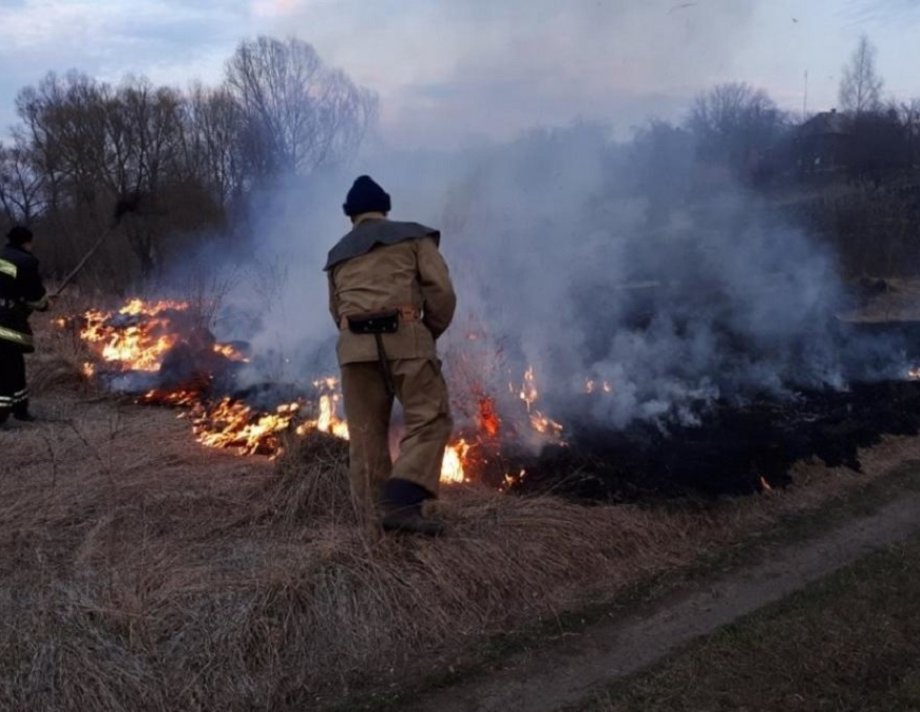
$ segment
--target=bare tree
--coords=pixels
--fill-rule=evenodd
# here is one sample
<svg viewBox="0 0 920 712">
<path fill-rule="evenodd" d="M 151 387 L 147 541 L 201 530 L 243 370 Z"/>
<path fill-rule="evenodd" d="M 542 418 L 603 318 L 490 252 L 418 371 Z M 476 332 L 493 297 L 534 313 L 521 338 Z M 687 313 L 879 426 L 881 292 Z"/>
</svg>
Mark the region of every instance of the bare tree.
<svg viewBox="0 0 920 712">
<path fill-rule="evenodd" d="M 145 78 L 126 77 L 116 89 L 75 72 L 62 78 L 50 73 L 37 87 L 28 87 L 18 94 L 18 109 L 24 125 L 20 128 L 21 144 L 27 147 L 32 167 L 43 177 L 38 185 L 47 208 L 44 212 L 47 229 L 61 237 L 58 256 L 66 263 L 109 224 L 112 207 L 119 196 L 144 194 L 149 205 L 166 207 L 148 210 L 143 219 L 123 219 L 118 231 L 124 239 L 110 241 L 106 251 L 112 249 L 111 269 L 126 275 L 121 280 L 129 279 L 135 268 L 143 278 L 151 276 L 162 261 L 168 234 L 192 230 L 220 220 L 216 196 L 210 193 L 205 176 L 193 172 L 201 166 L 186 166 L 186 98 L 169 87 L 157 87 Z M 53 258 L 48 264 L 58 267 Z"/>
<path fill-rule="evenodd" d="M 21 125 L 15 129 L 13 142 L 0 145 L 0 223 L 26 220 L 54 236 L 42 258 L 46 268 L 58 272 L 66 270 L 110 223 L 112 208 L 122 195 L 144 195 L 147 202 L 143 216 L 127 216 L 94 262 L 91 270 L 98 281 L 125 288 L 135 277 L 154 278 L 166 258 L 206 233 L 234 239 L 246 233 L 246 192 L 261 181 L 289 171 L 305 175 L 319 167 L 340 162 L 353 155 L 376 114 L 377 97 L 356 85 L 341 72 L 325 66 L 310 45 L 293 39 L 286 42 L 265 38 L 241 44 L 228 65 L 226 82 L 215 90 L 196 85 L 185 93 L 130 75 L 115 87 L 74 70 L 62 76 L 50 72 L 38 84 L 21 89 L 15 102 Z"/>
<path fill-rule="evenodd" d="M 913 165 L 920 163 L 920 98 L 914 98 L 908 102 L 900 104 L 897 108 L 900 123 L 903 128 L 905 139 L 907 144 L 910 163 Z"/>
<path fill-rule="evenodd" d="M 866 35 L 862 35 L 856 49 L 851 56 L 849 63 L 843 67 L 843 75 L 839 89 L 839 102 L 842 110 L 855 116 L 868 112 L 876 112 L 882 108 L 881 95 L 883 80 L 876 74 L 875 61 L 877 51 Z"/>
<path fill-rule="evenodd" d="M 764 91 L 755 89 L 746 83 L 728 83 L 719 85 L 697 97 L 694 103 L 686 126 L 695 139 L 700 157 L 707 160 L 725 162 L 736 171 L 743 171 L 757 154 L 769 148 L 781 134 L 786 124 L 786 117 Z"/>
<path fill-rule="evenodd" d="M 667 222 L 672 209 L 685 198 L 689 188 L 694 146 L 693 139 L 689 132 L 664 121 L 655 119 L 637 130 L 629 149 L 630 163 L 634 168 L 630 172 L 636 181 L 635 188 L 648 202 L 647 219 L 650 224 L 663 224 Z"/>
<path fill-rule="evenodd" d="M 212 193 L 220 205 L 225 207 L 242 194 L 245 179 L 240 141 L 244 129 L 242 108 L 227 88 L 212 89 L 197 84 L 192 86 L 184 106 L 185 113 L 182 149 L 183 153 L 183 166 L 189 180 L 200 180 Z"/>
<path fill-rule="evenodd" d="M 343 73 L 325 66 L 311 45 L 293 38 L 285 42 L 263 36 L 254 41 L 241 43 L 227 67 L 227 84 L 242 106 L 245 117 L 244 150 L 256 175 L 272 175 L 286 171 L 307 174 L 318 167 L 345 159 L 355 151 L 376 111 L 376 96 L 359 88 Z"/>
<path fill-rule="evenodd" d="M 105 113 L 106 105 L 112 99 L 110 87 L 82 74 L 70 71 L 63 79 L 51 72 L 37 86 L 24 88 L 17 97 L 17 109 L 24 125 L 22 134 L 29 143 L 35 163 L 45 173 L 54 206 L 66 203 L 70 205 L 93 203 L 108 159 Z"/>
<path fill-rule="evenodd" d="M 0 205 L 9 223 L 32 223 L 44 208 L 44 177 L 41 171 L 37 170 L 27 144 L 19 136 L 10 147 L 0 143 Z"/>
<path fill-rule="evenodd" d="M 173 186 L 181 180 L 183 98 L 174 90 L 167 87 L 155 87 L 145 78 L 126 77 L 105 111 L 108 143 L 118 160 L 109 161 L 112 175 L 108 182 L 118 195 L 135 194 L 144 195 L 149 205 L 161 203 L 163 195 L 173 191 Z M 161 260 L 163 238 L 170 229 L 182 229 L 182 224 L 163 224 L 155 210 L 148 210 L 143 220 L 123 220 L 126 237 L 137 259 L 143 276 L 149 278 Z"/>
<path fill-rule="evenodd" d="M 113 94 L 108 86 L 77 72 L 70 72 L 62 77 L 50 72 L 35 86 L 25 87 L 17 96 L 16 104 L 21 123 L 16 132 L 23 146 L 28 146 L 30 164 L 41 174 L 41 198 L 43 202 L 41 229 L 55 235 L 43 257 L 45 267 L 58 272 L 69 269 L 105 225 L 105 216 L 114 200 L 105 179 L 105 167 L 111 153 L 107 145 L 105 112 Z M 108 255 L 101 255 L 92 268 L 102 271 Z"/>
</svg>

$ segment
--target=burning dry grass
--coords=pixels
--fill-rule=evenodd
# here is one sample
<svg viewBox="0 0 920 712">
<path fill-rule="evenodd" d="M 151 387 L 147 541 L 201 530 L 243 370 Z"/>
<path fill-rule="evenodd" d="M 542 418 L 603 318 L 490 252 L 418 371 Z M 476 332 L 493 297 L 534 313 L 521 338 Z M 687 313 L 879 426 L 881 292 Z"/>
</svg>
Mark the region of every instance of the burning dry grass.
<svg viewBox="0 0 920 712">
<path fill-rule="evenodd" d="M 43 334 L 43 340 L 51 341 L 50 348 L 48 342 L 42 343 L 43 349 L 28 357 L 28 378 L 30 388 L 36 392 L 48 392 L 58 389 L 75 389 L 83 384 L 86 379 L 82 372 L 82 363 L 77 354 L 74 335 L 58 329 L 48 330 L 46 338 Z"/>
<path fill-rule="evenodd" d="M 452 531 L 443 541 L 382 537 L 358 525 L 347 496 L 344 444 L 320 433 L 301 441 L 275 463 L 200 447 L 169 411 L 137 407 L 81 393 L 61 374 L 76 367 L 64 354 L 50 354 L 31 371 L 40 391 L 36 410 L 52 422 L 4 431 L 0 498 L 0 708 L 40 710 L 299 710 L 319 708 L 354 692 L 398 687 L 467 656 L 488 636 L 548 618 L 601 596 L 608 597 L 653 573 L 690 562 L 704 550 L 737 542 L 786 513 L 825 501 L 860 480 L 847 473 L 802 467 L 793 491 L 703 507 L 583 507 L 551 498 L 516 498 L 473 487 L 450 488 L 438 508 Z M 884 471 L 899 458 L 920 456 L 916 441 L 889 442 L 866 458 L 868 474 Z"/>
</svg>

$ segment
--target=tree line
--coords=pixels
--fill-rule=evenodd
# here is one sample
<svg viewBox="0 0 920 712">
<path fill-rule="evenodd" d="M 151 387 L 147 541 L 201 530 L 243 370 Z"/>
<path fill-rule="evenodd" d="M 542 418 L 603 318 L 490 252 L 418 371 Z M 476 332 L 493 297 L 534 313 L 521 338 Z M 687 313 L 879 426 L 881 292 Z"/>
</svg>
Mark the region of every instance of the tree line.
<svg viewBox="0 0 920 712">
<path fill-rule="evenodd" d="M 378 98 L 341 72 L 325 65 L 309 43 L 261 37 L 241 43 L 228 61 L 222 83 L 215 87 L 197 83 L 183 91 L 131 76 L 114 86 L 77 72 L 48 75 L 35 86 L 24 88 L 15 100 L 19 120 L 11 142 L 0 146 L 0 229 L 15 222 L 31 224 L 38 235 L 43 263 L 51 273 L 64 274 L 111 223 L 112 206 L 129 196 L 141 196 L 141 217 L 129 214 L 92 268 L 96 281 L 117 289 L 156 275 L 172 253 L 181 250 L 201 234 L 214 234 L 232 242 L 248 236 L 247 197 L 285 175 L 303 175 L 350 159 L 377 116 Z M 624 191 L 646 198 L 650 223 L 665 221 L 673 209 L 724 184 L 741 184 L 756 189 L 793 188 L 809 180 L 857 182 L 875 187 L 913 173 L 920 160 L 920 102 L 882 101 L 883 82 L 875 69 L 876 50 L 864 36 L 843 69 L 838 110 L 802 118 L 781 110 L 765 92 L 744 83 L 723 83 L 697 96 L 683 122 L 649 121 L 627 143 L 609 144 L 613 198 Z M 913 207 L 901 222 L 914 224 Z M 840 220 L 831 214 L 822 224 Z"/>
<path fill-rule="evenodd" d="M 221 85 L 194 84 L 186 90 L 154 85 L 146 78 L 129 76 L 114 86 L 73 70 L 62 77 L 51 72 L 35 86 L 23 88 L 15 99 L 19 121 L 9 142 L 0 145 L 0 228 L 13 223 L 30 224 L 37 233 L 47 269 L 59 273 L 71 266 L 101 231 L 111 228 L 113 206 L 122 200 L 139 200 L 141 218 L 127 216 L 117 228 L 125 239 L 111 240 L 104 257 L 95 266 L 98 279 L 122 287 L 135 277 L 147 278 L 155 273 L 180 235 L 212 230 L 232 239 L 246 233 L 245 197 L 284 174 L 304 175 L 352 157 L 377 114 L 377 97 L 341 72 L 325 65 L 311 45 L 296 39 L 283 41 L 263 36 L 240 44 L 228 62 Z"/>
</svg>

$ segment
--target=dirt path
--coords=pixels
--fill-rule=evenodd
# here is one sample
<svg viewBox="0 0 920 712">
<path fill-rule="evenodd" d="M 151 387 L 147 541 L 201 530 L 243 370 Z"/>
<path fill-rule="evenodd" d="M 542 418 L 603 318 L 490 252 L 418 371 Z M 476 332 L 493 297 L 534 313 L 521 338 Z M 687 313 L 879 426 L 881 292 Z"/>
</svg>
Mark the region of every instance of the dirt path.
<svg viewBox="0 0 920 712">
<path fill-rule="evenodd" d="M 416 712 L 507 711 L 548 712 L 581 702 L 613 680 L 640 670 L 682 645 L 763 606 L 780 599 L 871 552 L 920 532 L 920 495 L 910 494 L 886 505 L 870 515 L 848 521 L 834 529 L 774 552 L 770 560 L 733 572 L 708 583 L 675 593 L 651 608 L 620 621 L 602 623 L 544 648 L 509 658 L 504 668 L 482 677 L 433 693 L 404 708 Z"/>
</svg>

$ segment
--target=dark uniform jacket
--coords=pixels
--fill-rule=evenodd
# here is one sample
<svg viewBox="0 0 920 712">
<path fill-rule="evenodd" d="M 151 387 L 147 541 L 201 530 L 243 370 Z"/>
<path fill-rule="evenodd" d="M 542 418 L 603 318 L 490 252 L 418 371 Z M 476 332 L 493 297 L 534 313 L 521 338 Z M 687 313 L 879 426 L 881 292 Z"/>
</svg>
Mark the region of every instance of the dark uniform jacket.
<svg viewBox="0 0 920 712">
<path fill-rule="evenodd" d="M 0 252 L 0 346 L 11 346 L 24 352 L 34 352 L 32 331 L 28 321 L 32 311 L 46 311 L 49 306 L 49 301 L 39 273 L 39 262 L 31 253 L 8 243 Z"/>
<path fill-rule="evenodd" d="M 351 333 L 347 326 L 347 317 L 395 309 L 414 312 L 419 318 L 401 320 L 398 332 L 382 336 L 388 359 L 427 359 L 436 357 L 435 341 L 448 327 L 454 314 L 456 299 L 447 266 L 438 249 L 440 235 L 437 231 L 419 224 L 389 221 L 381 213 L 360 216 L 354 230 L 341 239 L 331 251 L 325 268 L 329 277 L 329 306 L 332 317 L 340 329 L 337 352 L 340 365 L 378 360 L 376 341 L 372 336 Z"/>
</svg>

